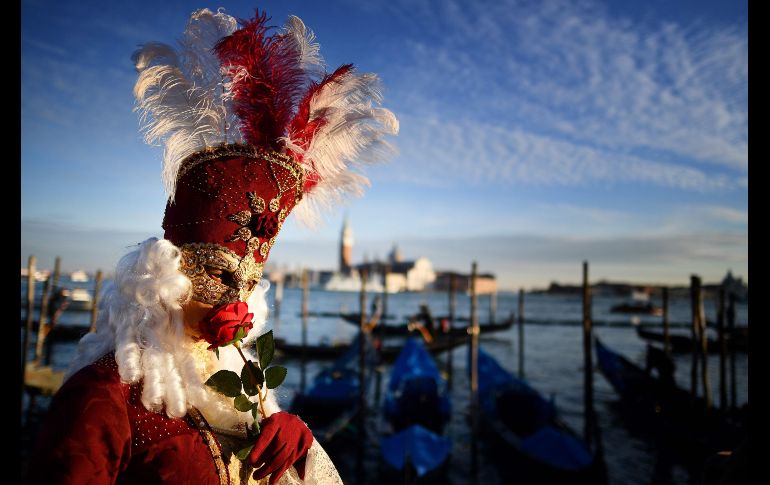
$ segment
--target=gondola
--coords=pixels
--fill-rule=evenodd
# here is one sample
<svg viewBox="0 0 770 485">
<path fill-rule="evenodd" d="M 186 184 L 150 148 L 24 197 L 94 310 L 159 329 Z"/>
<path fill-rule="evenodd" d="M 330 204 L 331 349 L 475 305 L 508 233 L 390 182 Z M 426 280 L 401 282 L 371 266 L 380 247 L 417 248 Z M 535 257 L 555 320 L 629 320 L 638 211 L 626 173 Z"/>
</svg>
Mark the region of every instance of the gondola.
<svg viewBox="0 0 770 485">
<path fill-rule="evenodd" d="M 290 407 L 291 412 L 301 417 L 308 425 L 319 443 L 327 443 L 351 422 L 360 410 L 360 386 L 359 365 L 360 361 L 359 334 L 345 352 L 330 366 L 322 370 L 315 377 L 307 392 L 296 394 Z M 376 358 L 369 336 L 364 335 L 366 376 L 364 383 L 366 393 L 371 385 L 373 370 Z"/>
<path fill-rule="evenodd" d="M 736 351 L 746 352 L 748 348 L 748 327 L 740 327 L 732 334 L 725 332 L 725 336 L 727 348 L 731 348 Z M 669 335 L 670 351 L 677 353 L 681 353 L 692 352 L 693 344 L 691 336 L 674 333 Z M 639 337 L 645 340 L 655 342 L 664 342 L 664 336 L 662 331 L 651 330 L 642 326 L 637 326 L 636 331 Z M 708 352 L 719 352 L 719 341 L 710 337 L 707 341 Z M 700 348 L 700 343 L 698 342 L 696 347 Z"/>
<path fill-rule="evenodd" d="M 399 324 L 385 324 L 381 323 L 374 327 L 373 333 L 386 336 L 397 335 L 404 336 L 414 332 L 417 324 L 423 324 L 423 322 L 410 321 L 410 322 Z M 450 328 L 440 322 L 449 322 L 449 316 L 433 317 L 435 324 L 433 335 L 446 335 L 451 334 L 455 336 L 462 336 L 467 335 L 467 326 L 454 326 Z M 480 323 L 480 331 L 484 333 L 501 331 L 511 328 L 514 323 L 514 315 L 512 314 L 505 320 L 498 323 Z M 343 313 L 339 316 L 347 322 L 356 325 L 360 325 L 360 313 Z M 455 321 L 463 321 L 468 322 L 467 318 L 464 319 L 456 318 Z"/>
<path fill-rule="evenodd" d="M 478 391 L 481 423 L 487 436 L 491 437 L 493 444 L 491 448 L 497 455 L 502 476 L 523 483 L 603 483 L 605 479 L 603 463 L 595 458 L 586 445 L 559 417 L 553 403 L 545 399 L 523 379 L 519 379 L 503 369 L 497 361 L 479 347 L 478 358 Z"/>
<path fill-rule="evenodd" d="M 743 425 L 745 409 L 731 415 L 714 408 L 708 408 L 705 400 L 677 387 L 673 378 L 673 367 L 669 372 L 668 379 L 663 375 L 656 377 L 637 366 L 624 357 L 605 346 L 599 339 L 594 338 L 599 369 L 621 398 L 620 409 L 634 426 L 646 432 L 655 432 L 669 446 L 688 462 L 696 459 L 698 463 L 719 450 L 733 449 L 744 436 Z M 648 350 L 659 354 L 663 352 L 655 348 Z"/>
<path fill-rule="evenodd" d="M 350 347 L 350 343 L 340 344 L 328 344 L 306 345 L 303 347 L 301 344 L 289 343 L 285 339 L 275 338 L 275 349 L 276 353 L 283 356 L 300 358 L 305 357 L 309 359 L 320 360 L 333 360 L 339 358 L 348 351 Z"/>
<path fill-rule="evenodd" d="M 347 352 L 350 347 L 350 344 L 342 345 L 306 345 L 303 351 L 303 346 L 299 344 L 288 343 L 282 339 L 275 339 L 276 352 L 281 355 L 293 358 L 302 358 L 303 354 L 307 359 L 330 360 L 338 358 Z M 427 350 L 432 354 L 437 354 L 455 347 L 462 345 L 467 342 L 467 335 L 464 337 L 457 337 L 439 336 L 435 338 L 429 343 L 425 344 Z M 378 339 L 377 354 L 382 362 L 391 362 L 395 360 L 400 352 L 402 347 L 401 343 L 393 343 L 391 339 L 385 340 L 386 344 Z"/>
<path fill-rule="evenodd" d="M 410 472 L 422 481 L 434 481 L 439 479 L 446 470 L 446 464 L 451 447 L 449 439 L 441 434 L 450 417 L 451 407 L 446 381 L 441 375 L 432 357 L 419 339 L 413 337 L 407 340 L 392 368 L 385 398 L 383 415 L 390 425 L 391 433 L 382 439 L 381 448 L 384 461 L 387 467 L 387 472 L 401 477 Z"/>
<path fill-rule="evenodd" d="M 611 313 L 638 314 L 643 315 L 662 316 L 663 312 L 662 308 L 655 306 L 650 302 L 632 302 L 628 303 L 624 303 L 612 306 L 610 310 Z"/>
</svg>

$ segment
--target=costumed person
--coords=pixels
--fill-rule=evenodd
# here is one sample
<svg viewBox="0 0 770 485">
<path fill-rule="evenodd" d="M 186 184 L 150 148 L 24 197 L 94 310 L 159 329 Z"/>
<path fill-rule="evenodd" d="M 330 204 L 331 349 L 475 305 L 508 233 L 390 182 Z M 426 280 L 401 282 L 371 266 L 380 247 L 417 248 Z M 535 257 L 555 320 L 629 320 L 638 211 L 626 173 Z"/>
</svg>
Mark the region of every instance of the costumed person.
<svg viewBox="0 0 770 485">
<path fill-rule="evenodd" d="M 161 43 L 147 43 L 132 56 L 139 76 L 134 90 L 148 142 L 165 144 L 162 176 L 168 197 L 163 223 L 164 239 L 149 238 L 120 260 L 100 303 L 96 331 L 83 337 L 65 382 L 52 401 L 28 470 L 28 483 L 171 483 L 178 484 L 293 483 L 341 484 L 336 468 L 299 417 L 279 410 L 274 392 L 244 398 L 254 412 L 258 402 L 263 415 L 235 410 L 233 398 L 223 396 L 204 383 L 219 370 L 246 371 L 243 358 L 259 362 L 248 349 L 264 330 L 268 311 L 265 295 L 269 286 L 261 277 L 267 257 L 287 216 L 293 211 L 303 222 L 311 221 L 318 206 L 334 206 L 346 194 L 359 195 L 368 180 L 355 170 L 356 162 L 373 160 L 390 150 L 384 136 L 398 132 L 398 122 L 391 112 L 379 106 L 378 78 L 372 74 L 358 74 L 347 64 L 326 75 L 312 32 L 296 17 L 290 17 L 283 29 L 272 29 L 264 13 L 239 24 L 228 14 L 202 9 L 193 13 L 177 49 Z M 216 345 L 244 336 L 242 347 Z"/>
</svg>

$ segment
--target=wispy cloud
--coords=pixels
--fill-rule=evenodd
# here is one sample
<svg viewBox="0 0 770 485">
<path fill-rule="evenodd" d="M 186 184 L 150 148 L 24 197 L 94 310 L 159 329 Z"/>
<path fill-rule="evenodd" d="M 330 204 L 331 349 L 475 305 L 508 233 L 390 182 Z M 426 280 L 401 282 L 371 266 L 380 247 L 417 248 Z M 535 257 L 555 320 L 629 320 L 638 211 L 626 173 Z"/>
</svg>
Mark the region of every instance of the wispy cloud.
<svg viewBox="0 0 770 485">
<path fill-rule="evenodd" d="M 62 58 L 46 55 L 22 61 L 22 107 L 24 121 L 46 122 L 69 128 L 89 126 L 89 136 L 100 130 L 109 130 L 110 136 L 121 133 L 126 119 L 135 118 L 131 111 L 132 101 L 130 89 L 134 80 L 131 71 L 122 72 L 113 67 L 105 68 L 81 62 L 71 56 Z"/>
<path fill-rule="evenodd" d="M 738 232 L 746 232 L 748 228 L 748 212 L 731 207 L 712 205 L 687 205 L 673 208 L 663 219 L 656 229 L 657 234 L 681 234 L 688 231 L 699 231 L 720 229 L 726 234 L 734 234 Z"/>
<path fill-rule="evenodd" d="M 699 24 L 647 23 L 611 16 L 604 7 L 591 2 L 461 2 L 454 0 L 436 5 L 424 2 L 418 9 L 403 2 L 391 2 L 391 14 L 400 16 L 405 25 L 404 53 L 394 78 L 404 82 L 388 89 L 414 123 L 415 134 L 404 123 L 400 141 L 411 158 L 431 146 L 434 151 L 418 159 L 455 163 L 456 176 L 477 178 L 483 173 L 504 181 L 577 183 L 611 179 L 630 180 L 683 189 L 707 190 L 734 186 L 748 168 L 747 78 L 748 74 L 747 35 L 742 29 Z"/>
<path fill-rule="evenodd" d="M 576 185 L 598 182 L 639 182 L 666 187 L 698 191 L 730 189 L 738 184 L 733 178 L 723 174 L 712 174 L 700 169 L 682 164 L 666 163 L 639 156 L 587 146 L 557 137 L 537 134 L 518 127 L 507 127 L 474 121 L 454 121 L 414 118 L 402 115 L 402 130 L 406 134 L 399 139 L 400 157 L 396 162 L 398 169 L 392 171 L 391 177 L 419 183 L 426 181 L 492 183 L 518 183 L 543 186 Z"/>
<path fill-rule="evenodd" d="M 22 47 L 26 44 L 33 47 L 45 52 L 56 56 L 63 57 L 67 55 L 67 51 L 60 47 L 40 40 L 34 37 L 28 35 L 23 38 L 23 42 Z"/>
<path fill-rule="evenodd" d="M 710 217 L 715 220 L 744 225 L 748 223 L 748 212 L 727 207 L 714 206 L 704 207 L 705 213 Z"/>
</svg>

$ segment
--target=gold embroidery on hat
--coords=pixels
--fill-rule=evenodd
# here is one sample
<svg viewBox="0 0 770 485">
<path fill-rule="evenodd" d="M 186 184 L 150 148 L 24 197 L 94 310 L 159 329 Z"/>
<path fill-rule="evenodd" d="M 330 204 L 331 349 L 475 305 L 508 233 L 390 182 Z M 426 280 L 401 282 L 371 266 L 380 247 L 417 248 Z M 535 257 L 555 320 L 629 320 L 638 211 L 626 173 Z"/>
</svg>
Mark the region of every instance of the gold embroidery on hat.
<svg viewBox="0 0 770 485">
<path fill-rule="evenodd" d="M 227 242 L 232 242 L 241 240 L 244 241 L 249 241 L 252 236 L 251 230 L 246 227 L 241 227 L 235 232 Z"/>
<path fill-rule="evenodd" d="M 182 163 L 179 171 L 177 175 L 177 180 L 181 179 L 186 173 L 199 164 L 208 161 L 215 160 L 220 158 L 241 156 L 256 159 L 261 159 L 272 163 L 276 163 L 289 171 L 295 180 L 302 180 L 304 184 L 304 170 L 291 156 L 282 154 L 277 152 L 269 152 L 258 150 L 255 146 L 243 144 L 224 144 L 216 146 L 207 147 L 202 150 L 188 156 Z"/>
<path fill-rule="evenodd" d="M 227 215 L 228 220 L 235 222 L 240 225 L 244 226 L 248 225 L 252 217 L 252 213 L 246 210 L 243 210 L 239 212 L 234 214 Z"/>
<path fill-rule="evenodd" d="M 249 205 L 253 212 L 259 213 L 263 213 L 265 209 L 265 202 L 263 198 L 257 195 L 253 192 L 247 193 L 249 200 Z"/>
</svg>

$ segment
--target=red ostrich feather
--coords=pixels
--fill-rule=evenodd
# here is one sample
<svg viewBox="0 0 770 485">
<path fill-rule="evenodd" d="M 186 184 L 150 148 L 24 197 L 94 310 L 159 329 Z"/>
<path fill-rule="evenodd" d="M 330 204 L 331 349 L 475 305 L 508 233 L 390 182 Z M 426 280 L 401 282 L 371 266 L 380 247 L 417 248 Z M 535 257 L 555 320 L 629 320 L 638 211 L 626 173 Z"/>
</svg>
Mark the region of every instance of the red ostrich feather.
<svg viewBox="0 0 770 485">
<path fill-rule="evenodd" d="M 235 113 L 241 121 L 241 132 L 248 143 L 271 150 L 279 150 L 278 138 L 284 136 L 292 115 L 295 102 L 301 94 L 302 87 L 306 79 L 304 72 L 299 64 L 296 52 L 288 42 L 284 42 L 284 35 L 268 36 L 268 32 L 272 27 L 266 25 L 270 18 L 257 10 L 255 18 L 251 20 L 240 20 L 244 27 L 216 43 L 215 50 L 226 73 L 231 79 Z"/>
</svg>

